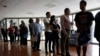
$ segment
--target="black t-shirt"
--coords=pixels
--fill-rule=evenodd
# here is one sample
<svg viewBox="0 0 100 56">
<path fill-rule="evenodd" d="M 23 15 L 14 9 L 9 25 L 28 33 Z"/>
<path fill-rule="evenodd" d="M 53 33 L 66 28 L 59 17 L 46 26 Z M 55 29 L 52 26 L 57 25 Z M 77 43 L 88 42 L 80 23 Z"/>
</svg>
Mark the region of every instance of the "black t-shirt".
<svg viewBox="0 0 100 56">
<path fill-rule="evenodd" d="M 60 29 L 60 26 L 57 24 L 49 24 L 52 25 L 54 29 Z M 54 30 L 52 30 L 53 33 L 58 34 L 58 31 Z"/>
<path fill-rule="evenodd" d="M 94 35 L 97 39 L 98 37 L 98 39 L 100 43 L 100 38 L 99 40 L 100 36 L 100 12 L 98 12 L 95 17 L 95 28 Z"/>
<path fill-rule="evenodd" d="M 24 27 L 21 23 L 20 28 L 20 34 L 27 34 L 28 33 L 28 29 L 25 25 Z"/>
<path fill-rule="evenodd" d="M 76 14 L 75 18 L 75 22 L 78 29 L 77 30 L 78 32 L 85 31 L 89 33 L 90 33 L 90 27 L 92 23 L 92 22 L 94 19 L 94 18 L 91 12 L 80 12 Z"/>
<path fill-rule="evenodd" d="M 52 30 L 52 35 L 53 39 L 52 37 L 53 41 L 55 39 L 59 39 L 59 35 L 58 37 L 59 32 L 56 30 Z M 53 29 L 60 29 L 60 26 L 57 24 L 50 23 L 52 24 L 49 25 L 52 25 Z"/>
</svg>

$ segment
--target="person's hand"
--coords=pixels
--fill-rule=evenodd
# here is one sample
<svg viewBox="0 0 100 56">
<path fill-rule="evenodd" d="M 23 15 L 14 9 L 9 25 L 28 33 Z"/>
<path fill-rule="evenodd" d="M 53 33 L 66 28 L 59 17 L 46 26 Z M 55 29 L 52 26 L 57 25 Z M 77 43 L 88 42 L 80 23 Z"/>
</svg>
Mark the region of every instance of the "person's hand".
<svg viewBox="0 0 100 56">
<path fill-rule="evenodd" d="M 67 38 L 71 38 L 70 37 L 68 33 L 66 33 L 63 35 Z"/>
<path fill-rule="evenodd" d="M 33 34 L 33 38 L 34 37 L 37 35 Z"/>
<path fill-rule="evenodd" d="M 60 29 L 57 29 L 58 32 L 60 32 Z"/>
<path fill-rule="evenodd" d="M 78 31 L 76 34 L 77 39 L 79 37 L 80 33 Z"/>
<path fill-rule="evenodd" d="M 72 22 L 69 24 L 73 25 L 75 23 Z"/>
</svg>

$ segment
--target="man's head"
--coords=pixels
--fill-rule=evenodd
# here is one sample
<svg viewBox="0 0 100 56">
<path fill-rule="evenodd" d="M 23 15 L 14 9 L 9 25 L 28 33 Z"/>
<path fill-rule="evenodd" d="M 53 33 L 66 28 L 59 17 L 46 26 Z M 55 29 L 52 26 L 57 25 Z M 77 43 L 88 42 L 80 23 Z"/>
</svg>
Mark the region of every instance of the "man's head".
<svg viewBox="0 0 100 56">
<path fill-rule="evenodd" d="M 33 23 L 33 19 L 31 18 L 29 18 L 29 23 Z"/>
<path fill-rule="evenodd" d="M 40 21 L 40 19 L 38 18 L 36 18 L 36 23 L 39 23 Z"/>
<path fill-rule="evenodd" d="M 13 23 L 13 26 L 16 26 L 16 23 Z"/>
<path fill-rule="evenodd" d="M 81 1 L 80 2 L 80 9 L 83 11 L 85 11 L 87 3 L 85 3 L 87 2 L 83 0 Z"/>
<path fill-rule="evenodd" d="M 70 15 L 70 9 L 69 8 L 65 8 L 64 12 L 66 16 L 67 15 Z"/>
<path fill-rule="evenodd" d="M 48 18 L 52 17 L 51 16 L 50 12 L 46 12 L 46 17 Z"/>
</svg>

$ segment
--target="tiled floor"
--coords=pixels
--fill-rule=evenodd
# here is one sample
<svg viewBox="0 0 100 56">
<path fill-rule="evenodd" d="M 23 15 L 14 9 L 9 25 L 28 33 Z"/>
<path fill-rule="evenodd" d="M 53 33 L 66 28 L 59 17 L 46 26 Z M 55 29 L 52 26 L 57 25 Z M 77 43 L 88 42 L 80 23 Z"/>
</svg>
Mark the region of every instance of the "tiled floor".
<svg viewBox="0 0 100 56">
<path fill-rule="evenodd" d="M 26 46 L 21 46 L 17 43 L 15 43 L 11 45 L 10 45 L 9 41 L 8 43 L 0 42 L 0 56 L 53 56 L 52 53 L 47 55 L 45 54 L 44 41 L 41 41 L 41 46 L 40 44 L 41 48 L 40 46 L 41 51 L 40 52 L 36 51 L 38 52 L 32 52 L 31 48 L 31 44 L 29 40 L 28 42 L 28 45 Z M 98 45 L 94 45 L 90 44 L 88 46 L 87 56 L 100 56 L 98 55 L 99 53 L 99 49 Z M 76 51 L 76 50 L 75 46 L 70 46 L 70 52 L 71 56 L 77 56 Z M 58 56 L 60 56 L 59 54 Z"/>
</svg>

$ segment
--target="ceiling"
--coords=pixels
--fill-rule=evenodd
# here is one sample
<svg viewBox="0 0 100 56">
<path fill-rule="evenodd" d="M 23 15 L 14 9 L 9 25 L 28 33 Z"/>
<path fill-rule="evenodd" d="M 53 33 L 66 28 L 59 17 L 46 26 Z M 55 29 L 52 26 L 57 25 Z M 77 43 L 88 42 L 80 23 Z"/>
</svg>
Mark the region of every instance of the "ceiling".
<svg viewBox="0 0 100 56">
<path fill-rule="evenodd" d="M 50 11 L 52 15 L 54 15 L 58 16 L 63 14 L 63 10 L 67 7 L 70 8 L 71 12 L 74 13 L 72 12 L 76 12 L 80 11 L 79 6 L 79 4 L 80 0 L 0 0 L 0 19 L 4 18 L 5 17 L 45 17 L 45 13 L 48 11 Z M 88 4 L 87 5 L 87 9 L 91 9 L 100 7 L 100 0 L 86 0 Z"/>
</svg>

